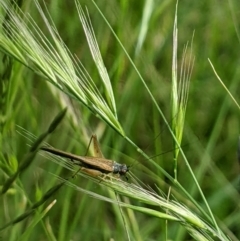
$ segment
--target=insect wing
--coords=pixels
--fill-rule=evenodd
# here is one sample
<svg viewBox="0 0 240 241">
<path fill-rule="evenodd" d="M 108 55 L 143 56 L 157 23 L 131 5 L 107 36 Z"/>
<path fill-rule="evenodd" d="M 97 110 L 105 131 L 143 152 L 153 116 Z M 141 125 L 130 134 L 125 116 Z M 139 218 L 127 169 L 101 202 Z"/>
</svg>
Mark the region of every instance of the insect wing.
<svg viewBox="0 0 240 241">
<path fill-rule="evenodd" d="M 100 170 L 105 173 L 108 173 L 113 171 L 113 166 L 114 162 L 111 160 L 110 160 L 103 158 L 89 157 L 81 156 L 77 156 L 79 161 L 84 164 L 87 164 L 89 168 Z"/>
</svg>

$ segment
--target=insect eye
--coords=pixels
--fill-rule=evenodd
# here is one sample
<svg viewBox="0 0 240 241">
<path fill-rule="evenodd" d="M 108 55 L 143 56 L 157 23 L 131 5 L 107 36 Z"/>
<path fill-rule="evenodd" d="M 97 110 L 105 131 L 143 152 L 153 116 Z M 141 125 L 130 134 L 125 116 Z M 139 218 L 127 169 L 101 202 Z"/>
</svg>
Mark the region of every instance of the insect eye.
<svg viewBox="0 0 240 241">
<path fill-rule="evenodd" d="M 126 173 L 129 171 L 129 166 L 124 165 L 123 172 Z"/>
</svg>

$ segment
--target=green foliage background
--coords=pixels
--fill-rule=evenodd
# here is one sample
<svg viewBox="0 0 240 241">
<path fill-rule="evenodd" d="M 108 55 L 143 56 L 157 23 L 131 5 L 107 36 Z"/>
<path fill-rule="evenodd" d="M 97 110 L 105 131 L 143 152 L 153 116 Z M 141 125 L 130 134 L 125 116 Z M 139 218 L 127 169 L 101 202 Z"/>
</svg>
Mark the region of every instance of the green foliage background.
<svg viewBox="0 0 240 241">
<path fill-rule="evenodd" d="M 209 64 L 210 59 L 219 75 L 239 103 L 240 55 L 240 22 L 239 1 L 183 1 L 179 1 L 178 14 L 178 44 L 179 66 L 184 45 L 190 40 L 195 29 L 193 49 L 195 64 L 192 74 L 183 140 L 184 150 L 215 216 L 223 230 L 235 240 L 240 237 L 239 224 L 240 218 L 238 184 L 239 167 L 237 159 L 237 150 L 239 131 L 239 111 L 218 81 Z M 0 179 L 2 184 L 7 176 L 15 171 L 28 149 L 26 140 L 16 132 L 16 124 L 37 135 L 45 131 L 52 119 L 68 103 L 68 114 L 48 141 L 54 147 L 81 155 L 85 153 L 89 138 L 92 133 L 97 134 L 106 157 L 132 166 L 131 171 L 146 184 L 154 188 L 156 183 L 152 178 L 153 173 L 159 177 L 157 185 L 167 194 L 168 188 L 167 181 L 122 138 L 78 103 L 64 95 L 44 80 L 17 62 L 13 62 L 13 70 L 9 86 L 10 91 L 8 97 L 2 99 L 2 108 L 6 114 L 4 130 L 2 134 L 2 151 L 1 158 L 9 163 L 8 167 L 1 165 Z M 159 1 L 126 1 L 95 1 L 108 20 L 137 66 L 167 118 L 171 122 L 171 79 L 174 13 L 176 2 L 171 0 Z M 119 120 L 127 134 L 143 149 L 151 156 L 166 153 L 154 158 L 167 172 L 173 173 L 172 139 L 133 68 L 102 18 L 91 1 L 80 1 L 82 6 L 87 6 L 101 52 L 112 83 L 116 101 Z M 126 240 L 122 219 L 117 207 L 82 194 L 65 185 L 52 199 L 56 198 L 57 202 L 49 213 L 26 236 L 21 237 L 38 212 L 31 216 L 26 220 L 0 233 L 3 240 L 16 240 L 20 237 L 24 240 L 111 240 Z M 17 183 L 6 196 L 1 198 L 0 227 L 22 213 L 44 193 L 58 181 L 50 172 L 65 178 L 72 174 L 39 155 L 34 162 L 20 178 Z M 47 8 L 62 38 L 72 53 L 77 55 L 95 81 L 99 81 L 98 73 L 92 61 L 86 39 L 79 21 L 74 1 L 46 1 Z M 164 240 L 165 222 L 136 213 L 125 211 L 128 216 L 129 228 L 134 240 Z M 178 179 L 201 205 L 202 200 L 196 190 L 184 164 L 180 158 Z M 152 2 L 154 4 L 147 29 L 146 36 L 139 50 L 137 49 L 143 13 Z M 188 233 L 177 224 L 168 222 L 168 240 L 190 240 Z M 43 31 L 47 30 L 32 1 L 23 1 L 22 11 L 29 12 Z M 107 195 L 109 191 L 80 177 L 72 181 L 84 188 Z M 177 199 L 187 205 L 188 201 L 180 194 Z"/>
</svg>

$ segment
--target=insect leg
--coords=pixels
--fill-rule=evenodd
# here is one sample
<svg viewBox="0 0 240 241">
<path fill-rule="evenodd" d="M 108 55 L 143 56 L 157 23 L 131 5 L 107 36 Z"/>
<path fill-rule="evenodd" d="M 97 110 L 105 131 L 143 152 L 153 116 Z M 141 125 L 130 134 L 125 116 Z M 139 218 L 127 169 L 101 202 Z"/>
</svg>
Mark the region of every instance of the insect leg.
<svg viewBox="0 0 240 241">
<path fill-rule="evenodd" d="M 83 167 L 80 168 L 81 171 L 86 173 L 91 176 L 96 177 L 98 177 L 102 175 L 102 172 L 101 172 L 97 170 L 87 168 Z"/>
<path fill-rule="evenodd" d="M 96 135 L 92 135 L 92 137 L 91 137 L 93 141 L 94 155 L 96 157 L 104 158 L 104 156 L 101 150 L 100 145 L 97 139 L 97 136 Z"/>
<path fill-rule="evenodd" d="M 87 156 L 91 143 L 94 137 L 94 136 L 97 137 L 94 135 L 92 135 L 90 139 L 89 144 L 88 144 L 85 156 Z M 83 167 L 80 168 L 73 174 L 72 178 L 74 178 L 77 174 L 79 171 L 83 169 Z"/>
</svg>

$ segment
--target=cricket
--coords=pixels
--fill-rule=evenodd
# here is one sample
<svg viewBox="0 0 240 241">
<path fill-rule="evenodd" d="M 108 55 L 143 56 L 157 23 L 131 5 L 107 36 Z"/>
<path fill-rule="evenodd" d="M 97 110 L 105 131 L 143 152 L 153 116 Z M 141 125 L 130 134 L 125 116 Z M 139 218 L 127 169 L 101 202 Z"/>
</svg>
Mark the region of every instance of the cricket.
<svg viewBox="0 0 240 241">
<path fill-rule="evenodd" d="M 75 176 L 79 170 L 80 171 L 87 173 L 87 174 L 95 177 L 99 177 L 105 175 L 111 174 L 118 175 L 121 177 L 124 176 L 128 181 L 128 177 L 126 175 L 129 170 L 129 166 L 125 164 L 121 164 L 109 159 L 106 159 L 103 155 L 101 151 L 99 143 L 97 139 L 96 135 L 92 135 L 89 143 L 87 149 L 86 155 L 84 156 L 80 156 L 57 149 L 48 147 L 41 147 L 40 149 L 42 150 L 50 153 L 56 155 L 69 159 L 75 164 L 81 167 L 80 168 L 74 175 Z M 93 141 L 93 144 L 94 156 L 87 156 L 88 151 L 92 141 Z"/>
</svg>

